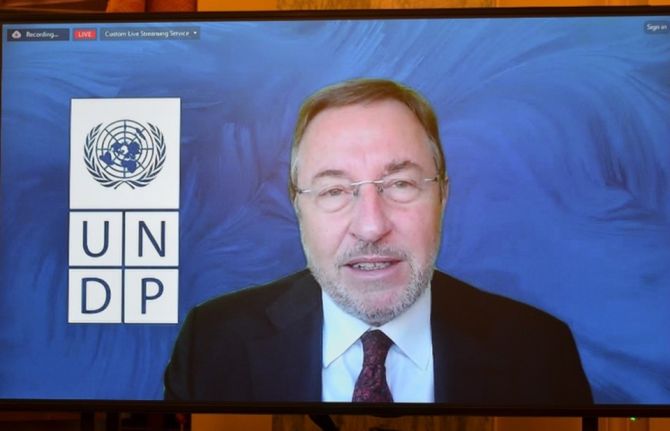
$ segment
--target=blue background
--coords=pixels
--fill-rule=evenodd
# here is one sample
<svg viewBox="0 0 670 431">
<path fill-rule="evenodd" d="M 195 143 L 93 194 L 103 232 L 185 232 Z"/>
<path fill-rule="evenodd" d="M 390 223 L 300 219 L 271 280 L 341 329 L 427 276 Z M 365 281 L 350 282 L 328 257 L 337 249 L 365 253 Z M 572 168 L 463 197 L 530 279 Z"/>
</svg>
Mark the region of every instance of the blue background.
<svg viewBox="0 0 670 431">
<path fill-rule="evenodd" d="M 670 34 L 646 34 L 645 18 L 517 19 L 480 20 L 201 23 L 201 40 L 180 41 L 8 42 L 3 34 L 1 200 L 0 219 L 0 398 L 161 399 L 162 375 L 179 325 L 99 325 L 67 324 L 69 119 L 70 99 L 96 97 L 181 97 L 180 323 L 191 307 L 213 296 L 274 279 L 304 267 L 297 225 L 286 191 L 290 137 L 298 106 L 307 95 L 326 84 L 359 76 L 395 78 L 419 90 L 431 100 L 438 114 L 452 184 L 437 267 L 480 288 L 527 302 L 558 316 L 572 327 L 597 403 L 670 404 L 670 47 Z"/>
</svg>

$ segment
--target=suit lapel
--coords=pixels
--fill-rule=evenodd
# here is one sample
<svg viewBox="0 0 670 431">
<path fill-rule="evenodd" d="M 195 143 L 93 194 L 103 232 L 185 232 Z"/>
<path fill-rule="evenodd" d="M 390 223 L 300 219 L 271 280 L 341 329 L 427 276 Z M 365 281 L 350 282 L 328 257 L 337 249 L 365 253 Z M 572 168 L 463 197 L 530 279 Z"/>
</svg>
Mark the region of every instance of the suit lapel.
<svg viewBox="0 0 670 431">
<path fill-rule="evenodd" d="M 458 403 L 467 402 L 472 395 L 473 387 L 472 376 L 485 381 L 488 376 L 482 375 L 485 370 L 479 367 L 482 357 L 481 346 L 473 335 L 468 322 L 478 318 L 486 318 L 486 316 L 466 316 L 467 312 L 462 309 L 465 300 L 463 296 L 464 289 L 461 282 L 436 271 L 432 282 L 431 322 L 434 362 L 434 381 L 435 401 L 439 403 Z"/>
<path fill-rule="evenodd" d="M 270 327 L 269 336 L 248 341 L 247 347 L 249 353 L 252 387 L 255 399 L 269 401 L 321 401 L 322 327 L 323 323 L 320 287 L 309 273 L 305 272 L 304 276 L 298 279 L 266 309 Z"/>
<path fill-rule="evenodd" d="M 309 272 L 305 271 L 302 276 L 292 283 L 266 310 L 269 328 L 268 335 L 247 341 L 253 395 L 255 400 L 279 402 L 294 401 L 308 401 L 317 402 L 321 400 L 322 342 L 323 315 L 320 288 Z M 466 289 L 461 282 L 436 271 L 432 283 L 431 317 L 434 363 L 434 383 L 435 401 L 439 403 L 464 403 L 473 396 L 472 375 L 484 380 L 488 378 L 481 367 L 482 346 L 477 342 L 468 323 L 474 317 L 463 315 L 462 305 L 467 295 Z"/>
</svg>

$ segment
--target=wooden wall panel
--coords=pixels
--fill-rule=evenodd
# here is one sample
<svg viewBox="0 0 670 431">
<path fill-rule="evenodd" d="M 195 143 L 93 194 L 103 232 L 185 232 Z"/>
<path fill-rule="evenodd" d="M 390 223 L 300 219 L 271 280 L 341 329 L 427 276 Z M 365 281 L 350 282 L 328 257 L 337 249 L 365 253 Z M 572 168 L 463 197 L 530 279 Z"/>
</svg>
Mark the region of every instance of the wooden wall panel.
<svg viewBox="0 0 670 431">
<path fill-rule="evenodd" d="M 278 0 L 248 0 L 244 1 L 234 0 L 198 0 L 198 11 L 245 11 L 268 10 L 278 10 Z"/>
<path fill-rule="evenodd" d="M 393 0 L 277 0 L 277 5 L 279 9 L 291 10 L 302 9 L 316 9 L 320 10 L 329 9 L 393 9 L 432 8 L 449 7 L 455 8 L 474 7 L 496 7 L 496 0 Z"/>
<path fill-rule="evenodd" d="M 579 0 L 500 0 L 496 0 L 496 6 L 501 7 L 515 7 L 538 6 L 614 6 L 637 5 L 649 5 L 649 0 Z"/>
<path fill-rule="evenodd" d="M 244 2 L 240 2 L 233 0 L 198 0 L 198 9 L 204 11 L 245 10 L 307 10 L 352 9 L 378 8 L 383 9 L 438 8 L 487 7 L 519 7 L 542 6 L 609 6 L 632 5 L 670 5 L 670 0 L 248 0 Z"/>
<path fill-rule="evenodd" d="M 229 431 L 246 431 L 250 430 L 259 431 L 272 431 L 273 416 L 269 415 L 252 415 L 230 414 L 193 414 L 191 417 L 191 431 L 218 431 L 222 430 Z"/>
<path fill-rule="evenodd" d="M 455 416 L 420 416 L 382 417 L 351 415 L 332 415 L 333 421 L 340 431 L 359 431 L 378 430 L 401 431 L 459 431 L 463 430 L 474 431 L 495 431 L 493 418 L 489 417 Z M 305 415 L 276 415 L 273 419 L 272 431 L 293 431 L 297 430 L 308 431 L 319 431 L 318 427 Z"/>
<path fill-rule="evenodd" d="M 198 0 L 198 10 L 205 11 L 248 10 L 308 10 L 363 9 L 373 8 L 388 9 L 437 8 L 487 7 L 496 7 L 498 0 L 248 0 L 244 2 L 240 2 L 225 0 Z"/>
</svg>

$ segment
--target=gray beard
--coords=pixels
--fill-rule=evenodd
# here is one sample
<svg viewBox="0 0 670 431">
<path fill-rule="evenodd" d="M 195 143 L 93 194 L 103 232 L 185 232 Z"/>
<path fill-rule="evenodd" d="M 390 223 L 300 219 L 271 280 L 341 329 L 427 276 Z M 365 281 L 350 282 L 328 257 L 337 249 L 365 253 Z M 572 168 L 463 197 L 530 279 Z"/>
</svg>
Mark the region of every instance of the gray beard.
<svg viewBox="0 0 670 431">
<path fill-rule="evenodd" d="M 376 254 L 397 256 L 402 258 L 410 265 L 410 278 L 406 287 L 392 303 L 385 306 L 373 306 L 367 303 L 365 293 L 351 291 L 345 286 L 330 277 L 310 259 L 309 252 L 305 250 L 307 257 L 308 267 L 323 290 L 343 311 L 373 326 L 380 326 L 400 315 L 416 302 L 423 292 L 428 288 L 434 272 L 434 258 L 425 267 L 419 268 L 409 257 L 405 252 L 379 247 L 372 244 L 366 244 L 338 259 L 338 266 L 353 256 L 360 254 Z M 383 282 L 373 282 L 366 286 L 367 293 L 383 289 Z"/>
</svg>

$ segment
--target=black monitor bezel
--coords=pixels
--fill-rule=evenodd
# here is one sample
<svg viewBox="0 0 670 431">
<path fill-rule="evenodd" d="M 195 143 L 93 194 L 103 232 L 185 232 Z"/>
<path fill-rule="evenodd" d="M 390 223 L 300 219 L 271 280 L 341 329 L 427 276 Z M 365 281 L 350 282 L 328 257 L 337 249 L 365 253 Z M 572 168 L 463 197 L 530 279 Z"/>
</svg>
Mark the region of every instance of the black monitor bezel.
<svg viewBox="0 0 670 431">
<path fill-rule="evenodd" d="M 553 416 L 560 417 L 574 416 L 641 417 L 670 417 L 670 404 L 600 404 L 588 406 L 473 406 L 437 403 L 433 404 L 412 403 L 394 404 L 366 404 L 310 402 L 283 403 L 181 402 L 150 400 L 29 399 L 0 399 L 0 411 L 77 411 L 225 413 L 254 414 L 334 414 L 390 416 L 413 415 Z M 91 23 L 102 24 L 156 22 L 263 21 L 399 19 L 543 18 L 609 17 L 632 16 L 670 16 L 670 6 L 573 6 L 567 7 L 529 7 L 429 9 L 354 9 L 332 10 L 283 10 L 261 11 L 139 13 L 80 13 L 73 11 L 65 13 L 21 13 L 0 11 L 0 25 Z"/>
</svg>

